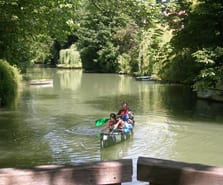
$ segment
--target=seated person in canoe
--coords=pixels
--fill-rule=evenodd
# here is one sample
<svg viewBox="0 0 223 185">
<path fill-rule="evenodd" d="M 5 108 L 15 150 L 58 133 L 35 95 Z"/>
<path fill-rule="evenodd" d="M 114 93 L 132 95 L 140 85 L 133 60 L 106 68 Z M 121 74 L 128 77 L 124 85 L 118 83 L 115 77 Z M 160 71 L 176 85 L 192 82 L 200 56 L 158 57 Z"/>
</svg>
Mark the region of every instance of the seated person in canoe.
<svg viewBox="0 0 223 185">
<path fill-rule="evenodd" d="M 118 111 L 117 116 L 117 117 L 123 119 L 121 120 L 128 122 L 126 123 L 130 124 L 134 125 L 134 117 L 133 113 L 129 107 L 128 104 L 129 103 L 123 102 L 121 106 L 121 109 Z"/>
<path fill-rule="evenodd" d="M 123 122 L 120 118 L 119 121 L 116 117 L 116 114 L 115 113 L 111 113 L 110 116 L 109 123 L 108 124 L 110 133 L 111 132 L 113 132 L 115 130 L 121 130 L 123 127 Z"/>
</svg>

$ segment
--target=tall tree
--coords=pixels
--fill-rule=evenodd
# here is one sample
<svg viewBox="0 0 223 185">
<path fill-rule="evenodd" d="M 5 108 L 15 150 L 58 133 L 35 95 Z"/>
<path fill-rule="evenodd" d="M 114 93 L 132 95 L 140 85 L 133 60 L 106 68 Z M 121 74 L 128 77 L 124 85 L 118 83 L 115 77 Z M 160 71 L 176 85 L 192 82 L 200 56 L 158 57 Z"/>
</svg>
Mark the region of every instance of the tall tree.
<svg viewBox="0 0 223 185">
<path fill-rule="evenodd" d="M 33 43 L 37 43 L 40 33 L 42 38 L 51 38 L 54 40 L 64 41 L 67 36 L 70 32 L 70 26 L 73 22 L 74 12 L 78 5 L 79 1 L 77 0 L 72 0 L 68 1 L 60 0 L 54 1 L 56 0 L 43 1 L 35 0 L 31 1 L 17 0 L 10 1 L 2 0 L 0 3 L 0 9 L 1 13 L 0 18 L 1 25 L 0 30 L 0 58 L 4 58 L 12 64 L 16 64 L 20 66 L 26 65 L 32 57 L 31 46 L 33 46 Z"/>
<path fill-rule="evenodd" d="M 193 84 L 196 89 L 205 88 L 215 87 L 218 82 L 223 81 L 223 65 L 222 61 L 223 55 L 222 51 L 223 45 L 222 41 L 223 39 L 223 1 L 219 0 L 215 1 L 207 0 L 200 0 L 191 7 L 191 12 L 188 12 L 188 15 L 184 23 L 184 29 L 177 33 L 173 40 L 173 44 L 176 50 L 176 54 L 177 64 L 181 63 L 181 66 L 184 66 L 184 69 L 190 69 L 186 72 L 185 79 Z"/>
</svg>

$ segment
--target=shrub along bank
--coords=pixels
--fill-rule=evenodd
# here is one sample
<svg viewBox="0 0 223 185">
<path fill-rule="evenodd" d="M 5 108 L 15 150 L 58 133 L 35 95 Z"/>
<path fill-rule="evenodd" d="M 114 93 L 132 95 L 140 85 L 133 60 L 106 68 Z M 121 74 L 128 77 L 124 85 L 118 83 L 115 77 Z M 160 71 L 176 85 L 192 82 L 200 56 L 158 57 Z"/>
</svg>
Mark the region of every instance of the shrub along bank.
<svg viewBox="0 0 223 185">
<path fill-rule="evenodd" d="M 15 105 L 18 94 L 19 85 L 21 80 L 21 76 L 19 71 L 15 66 L 11 66 L 9 63 L 4 60 L 0 60 L 0 105 L 3 106 L 11 106 Z"/>
</svg>

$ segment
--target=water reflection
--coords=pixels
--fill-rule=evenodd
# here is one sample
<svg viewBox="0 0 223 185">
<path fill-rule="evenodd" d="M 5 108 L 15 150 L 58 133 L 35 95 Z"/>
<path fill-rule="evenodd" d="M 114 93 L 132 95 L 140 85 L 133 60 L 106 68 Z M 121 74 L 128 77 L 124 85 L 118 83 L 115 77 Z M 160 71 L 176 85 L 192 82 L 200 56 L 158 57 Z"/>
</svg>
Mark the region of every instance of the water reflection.
<svg viewBox="0 0 223 185">
<path fill-rule="evenodd" d="M 72 90 L 74 91 L 78 89 L 81 85 L 82 71 L 80 70 L 58 70 L 56 73 L 56 85 L 57 89 L 62 89 L 60 90 L 67 89 Z"/>
<path fill-rule="evenodd" d="M 223 108 L 223 104 L 215 103 L 210 103 L 195 99 L 194 93 L 187 87 L 176 85 L 169 85 L 150 82 L 140 82 L 129 76 L 110 74 L 88 74 L 84 73 L 80 70 L 66 70 L 46 69 L 43 68 L 39 69 L 34 69 L 33 73 L 29 73 L 32 79 L 41 78 L 48 78 L 54 81 L 53 87 L 37 88 L 33 88 L 29 86 L 24 87 L 19 103 L 18 109 L 13 111 L 0 110 L 0 150 L 3 153 L 0 158 L 0 165 L 5 166 L 36 165 L 50 163 L 64 163 L 125 158 L 133 158 L 135 161 L 139 155 L 170 159 L 196 162 L 196 161 L 214 164 L 223 164 L 221 144 L 223 127 L 223 117 L 222 112 Z M 96 119 L 108 116 L 110 112 L 117 112 L 122 101 L 127 101 L 132 109 L 135 113 L 136 125 L 135 132 L 132 138 L 125 142 L 100 151 L 98 134 L 101 128 L 95 127 L 94 123 Z"/>
</svg>

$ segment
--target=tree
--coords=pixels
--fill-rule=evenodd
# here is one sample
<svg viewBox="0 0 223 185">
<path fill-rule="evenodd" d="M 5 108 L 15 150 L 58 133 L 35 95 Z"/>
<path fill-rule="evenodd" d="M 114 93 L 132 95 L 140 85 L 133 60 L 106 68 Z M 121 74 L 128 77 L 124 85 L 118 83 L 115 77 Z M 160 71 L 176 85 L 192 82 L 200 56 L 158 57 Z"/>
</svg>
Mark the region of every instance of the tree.
<svg viewBox="0 0 223 185">
<path fill-rule="evenodd" d="M 2 67 L 0 73 L 1 78 L 0 99 L 1 104 L 6 105 L 10 104 L 9 99 L 15 98 L 18 84 L 18 81 L 16 77 L 17 71 L 15 66 L 13 67 L 8 64 L 15 65 L 25 72 L 25 70 L 32 60 L 39 61 L 50 57 L 50 49 L 55 41 L 64 42 L 72 29 L 75 29 L 76 25 L 74 21 L 75 15 L 75 11 L 79 5 L 79 0 L 53 0 L 43 1 L 35 0 L 31 1 L 15 0 L 12 1 L 2 0 L 0 2 L 0 24 L 1 22 L 0 31 L 0 58 L 5 60 L 0 60 L 0 64 Z"/>
<path fill-rule="evenodd" d="M 118 48 L 114 45 L 114 41 L 113 37 L 115 33 L 115 28 L 120 27 L 126 25 L 126 21 L 125 16 L 120 13 L 119 9 L 116 4 L 114 4 L 109 1 L 90 1 L 90 3 L 86 5 L 85 9 L 81 17 L 80 23 L 80 27 L 77 32 L 78 40 L 78 47 L 80 50 L 83 67 L 86 71 L 109 72 L 117 72 L 118 66 L 116 60 L 118 56 Z"/>
<path fill-rule="evenodd" d="M 15 0 L 13 1 L 0 1 L 0 9 L 1 13 L 0 18 L 1 23 L 0 32 L 0 57 L 5 59 L 12 64 L 15 64 L 23 68 L 31 61 L 33 54 L 33 43 L 39 43 L 44 44 L 50 47 L 48 40 L 52 38 L 52 41 L 57 40 L 63 42 L 66 40 L 67 36 L 70 32 L 70 27 L 74 28 L 73 18 L 75 17 L 74 12 L 78 5 L 79 1 L 77 0 L 66 1 L 62 0 L 57 1 L 53 0 L 45 1 L 40 1 L 36 0 L 30 1 Z M 41 38 L 45 37 L 46 42 L 43 42 L 44 39 L 40 42 L 39 41 L 40 36 Z M 38 47 L 34 48 L 38 50 Z"/>
<path fill-rule="evenodd" d="M 223 42 L 222 44 L 223 36 L 223 2 L 220 0 L 215 1 L 207 0 L 200 0 L 191 8 L 191 12 L 188 12 L 188 15 L 184 22 L 185 27 L 179 32 L 176 35 L 173 39 L 172 42 L 176 50 L 176 55 L 175 59 L 179 60 L 175 63 L 182 63 L 185 67 L 188 66 L 191 72 L 188 71 L 185 76 L 185 80 L 194 85 L 195 89 L 215 87 L 218 82 L 223 80 L 222 73 L 222 52 Z"/>
<path fill-rule="evenodd" d="M 79 48 L 81 52 L 82 60 L 84 69 L 89 70 L 94 70 L 104 72 L 118 72 L 131 74 L 134 72 L 138 71 L 138 65 L 139 47 L 141 30 L 147 29 L 153 27 L 161 15 L 159 6 L 153 1 L 140 1 L 130 0 L 126 1 L 106 0 L 90 0 L 84 8 L 85 8 L 84 14 L 81 16 L 82 20 L 80 20 L 80 29 L 78 32 L 79 44 Z"/>
</svg>

